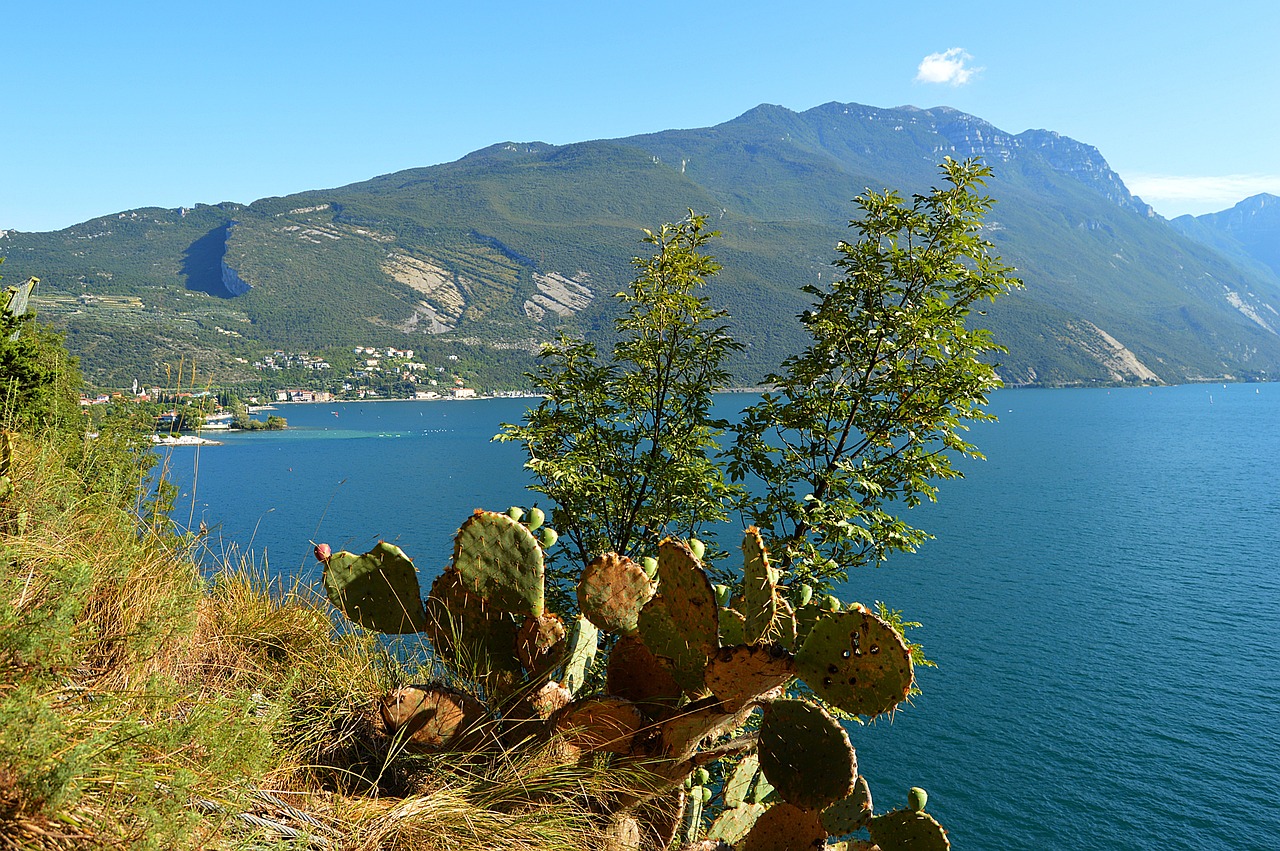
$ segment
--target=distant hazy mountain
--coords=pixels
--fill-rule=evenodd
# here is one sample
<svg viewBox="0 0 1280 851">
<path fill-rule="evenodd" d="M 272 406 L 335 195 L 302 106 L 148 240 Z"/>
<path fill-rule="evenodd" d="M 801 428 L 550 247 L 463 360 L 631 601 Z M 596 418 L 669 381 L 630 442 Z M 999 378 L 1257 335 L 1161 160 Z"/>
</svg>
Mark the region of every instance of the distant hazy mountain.
<svg viewBox="0 0 1280 851">
<path fill-rule="evenodd" d="M 1171 224 L 1185 234 L 1248 266 L 1268 270 L 1280 281 L 1280 197 L 1264 193 L 1247 198 L 1228 210 L 1194 217 L 1185 215 L 1172 220 Z"/>
<path fill-rule="evenodd" d="M 750 345 L 735 367 L 743 381 L 753 381 L 804 343 L 794 316 L 806 306 L 798 288 L 831 275 L 835 241 L 846 236 L 852 198 L 867 188 L 923 192 L 936 182 L 941 158 L 981 156 L 996 170 L 987 190 L 998 200 L 987 233 L 1028 286 L 990 309 L 985 320 L 1009 350 L 1000 371 L 1010 383 L 1074 383 L 1265 376 L 1280 373 L 1280 280 L 1254 263 L 1251 267 L 1177 231 L 1132 195 L 1094 147 L 1036 129 L 1013 135 L 955 109 L 884 109 L 832 103 L 799 113 L 766 104 L 719 126 L 560 146 L 535 143 L 497 144 L 447 164 L 404 171 L 344 187 L 240 204 L 126 211 L 49 234 L 10 233 L 0 240 L 6 275 L 42 277 L 37 309 L 65 327 L 90 376 L 103 383 L 162 380 L 165 364 L 196 357 L 202 373 L 228 379 L 249 374 L 248 362 L 269 349 L 323 351 L 367 343 L 415 348 L 428 362 L 453 355 L 487 385 L 516 385 L 536 346 L 562 329 L 608 334 L 616 293 L 633 275 L 628 259 L 643 251 L 639 231 L 682 217 L 687 209 L 709 214 L 724 236 L 712 248 L 725 267 L 707 293 L 733 314 L 736 333 Z"/>
</svg>

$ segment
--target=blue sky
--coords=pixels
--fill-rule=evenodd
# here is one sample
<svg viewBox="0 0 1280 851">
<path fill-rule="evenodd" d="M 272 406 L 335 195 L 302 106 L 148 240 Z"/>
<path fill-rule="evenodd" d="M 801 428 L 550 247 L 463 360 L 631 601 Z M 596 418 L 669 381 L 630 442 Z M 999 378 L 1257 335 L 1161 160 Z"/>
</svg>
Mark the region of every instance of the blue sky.
<svg viewBox="0 0 1280 851">
<path fill-rule="evenodd" d="M 0 19 L 0 229 L 52 230 L 123 209 L 238 201 L 341 185 L 392 171 L 453 160 L 500 141 L 570 142 L 716 124 L 767 101 L 800 111 L 831 100 L 889 107 L 952 105 L 1010 132 L 1043 127 L 1096 146 L 1135 192 L 1167 216 L 1220 210 L 1251 194 L 1280 191 L 1276 144 L 1280 136 L 1280 2 L 1233 0 L 1224 3 L 1136 0 L 1063 3 L 822 2 L 562 3 L 223 0 L 219 3 L 46 1 L 9 4 Z"/>
</svg>

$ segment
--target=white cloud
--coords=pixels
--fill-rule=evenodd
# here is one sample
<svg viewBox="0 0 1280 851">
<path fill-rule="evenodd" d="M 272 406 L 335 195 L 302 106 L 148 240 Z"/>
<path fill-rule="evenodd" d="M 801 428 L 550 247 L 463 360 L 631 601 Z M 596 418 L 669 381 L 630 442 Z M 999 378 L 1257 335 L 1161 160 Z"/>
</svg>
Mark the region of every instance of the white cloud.
<svg viewBox="0 0 1280 851">
<path fill-rule="evenodd" d="M 1230 208 L 1243 199 L 1262 193 L 1280 194 L 1280 175 L 1250 174 L 1239 174 L 1216 176 L 1183 176 L 1139 173 L 1123 177 L 1128 188 L 1163 215 L 1169 218 L 1184 214 L 1200 215 Z"/>
<path fill-rule="evenodd" d="M 958 86 L 968 83 L 983 68 L 972 68 L 967 65 L 974 58 L 960 47 L 954 47 L 943 52 L 927 55 L 919 64 L 916 77 L 916 82 L 947 84 Z"/>
</svg>

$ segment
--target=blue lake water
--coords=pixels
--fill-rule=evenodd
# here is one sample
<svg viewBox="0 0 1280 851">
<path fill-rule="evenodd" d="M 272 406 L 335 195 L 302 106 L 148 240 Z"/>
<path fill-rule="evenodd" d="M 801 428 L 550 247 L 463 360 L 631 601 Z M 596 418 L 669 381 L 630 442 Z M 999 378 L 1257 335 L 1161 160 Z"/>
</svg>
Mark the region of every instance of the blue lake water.
<svg viewBox="0 0 1280 851">
<path fill-rule="evenodd" d="M 841 597 L 883 601 L 926 625 L 914 634 L 941 667 L 917 672 L 924 694 L 892 720 L 850 732 L 880 811 L 903 804 L 911 784 L 930 790 L 930 806 L 958 849 L 1259 849 L 1280 847 L 1280 488 L 1280 385 L 1208 385 L 1153 389 L 1000 391 L 991 405 L 1001 422 L 977 427 L 971 434 L 990 460 L 965 464 L 966 479 L 944 484 L 938 503 L 911 512 L 909 520 L 936 535 L 919 553 L 855 575 Z M 214 547 L 247 547 L 275 573 L 317 580 L 311 540 L 361 552 L 381 538 L 400 544 L 429 577 L 449 561 L 453 529 L 475 508 L 528 504 L 520 447 L 488 442 L 501 422 L 519 419 L 525 400 L 283 405 L 290 431 L 226 436 L 224 446 L 174 449 L 169 462 L 183 492 L 178 516 L 208 523 Z"/>
</svg>

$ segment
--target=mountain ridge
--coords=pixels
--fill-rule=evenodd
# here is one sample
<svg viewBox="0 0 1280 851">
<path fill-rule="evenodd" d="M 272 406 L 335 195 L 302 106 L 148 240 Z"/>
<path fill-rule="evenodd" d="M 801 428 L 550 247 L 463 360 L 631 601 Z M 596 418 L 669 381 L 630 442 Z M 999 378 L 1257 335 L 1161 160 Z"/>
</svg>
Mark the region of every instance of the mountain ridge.
<svg viewBox="0 0 1280 851">
<path fill-rule="evenodd" d="M 800 285 L 822 282 L 855 209 L 849 200 L 868 189 L 893 186 L 909 196 L 937 183 L 941 158 L 981 155 L 995 172 L 986 189 L 998 202 L 987 222 L 987 234 L 1027 282 L 1026 290 L 996 303 L 984 319 L 1011 351 L 1001 361 L 1001 374 L 1014 385 L 1268 377 L 1280 369 L 1280 280 L 1172 227 L 1127 189 L 1096 148 L 1045 129 L 1012 134 L 950 107 L 889 109 L 833 102 L 799 112 L 765 103 L 719 125 L 560 145 L 537 142 L 499 142 L 440 165 L 406 169 L 333 189 L 174 210 L 141 207 L 45 234 L 9 233 L 0 240 L 8 274 L 35 274 L 45 281 L 36 307 L 64 328 L 94 380 L 117 386 L 189 353 L 221 380 L 253 378 L 243 366 L 266 348 L 323 350 L 371 343 L 420 349 L 432 358 L 458 357 L 492 387 L 515 387 L 538 345 L 563 330 L 608 340 L 614 310 L 609 296 L 626 285 L 641 231 L 696 209 L 725 234 L 710 249 L 725 266 L 706 294 L 734 315 L 734 331 L 750 345 L 733 367 L 740 383 L 753 382 L 804 343 L 794 315 L 806 306 Z"/>
</svg>

